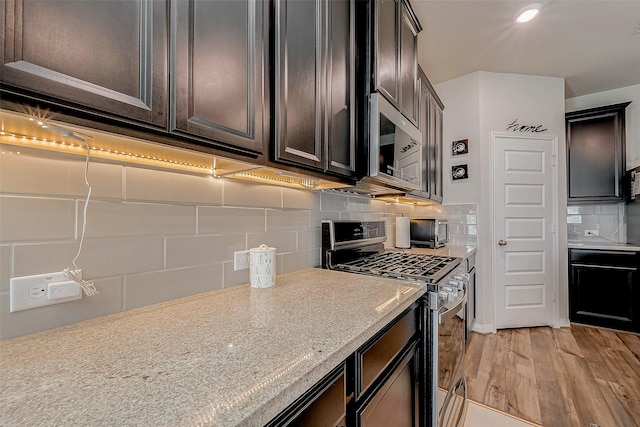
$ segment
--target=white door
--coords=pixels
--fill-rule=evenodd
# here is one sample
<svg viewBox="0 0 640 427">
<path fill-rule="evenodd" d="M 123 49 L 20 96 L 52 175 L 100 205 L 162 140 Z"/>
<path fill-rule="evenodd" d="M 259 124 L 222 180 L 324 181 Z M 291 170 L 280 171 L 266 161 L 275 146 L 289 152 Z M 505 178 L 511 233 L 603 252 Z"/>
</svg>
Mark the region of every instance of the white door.
<svg viewBox="0 0 640 427">
<path fill-rule="evenodd" d="M 555 228 L 555 219 L 557 215 L 557 169 L 555 163 L 557 144 L 557 137 L 531 135 L 523 136 L 492 134 L 493 158 L 493 281 L 494 285 L 496 329 L 527 326 L 554 325 L 554 298 L 556 283 Z"/>
</svg>

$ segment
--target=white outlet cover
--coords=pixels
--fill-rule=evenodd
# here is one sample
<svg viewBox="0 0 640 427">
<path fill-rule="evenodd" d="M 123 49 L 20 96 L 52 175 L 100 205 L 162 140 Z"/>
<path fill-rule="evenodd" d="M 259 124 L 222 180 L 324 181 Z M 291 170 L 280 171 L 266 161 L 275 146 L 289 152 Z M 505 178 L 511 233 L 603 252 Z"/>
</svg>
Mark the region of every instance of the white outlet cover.
<svg viewBox="0 0 640 427">
<path fill-rule="evenodd" d="M 65 277 L 63 272 L 52 273 L 12 278 L 10 280 L 10 312 L 14 312 L 55 304 L 76 300 L 82 298 L 82 293 L 68 297 L 51 299 L 47 297 L 49 284 L 70 281 Z M 81 270 L 78 274 L 81 276 Z"/>
<path fill-rule="evenodd" d="M 249 268 L 249 251 L 238 251 L 234 252 L 234 271 L 244 270 Z"/>
</svg>

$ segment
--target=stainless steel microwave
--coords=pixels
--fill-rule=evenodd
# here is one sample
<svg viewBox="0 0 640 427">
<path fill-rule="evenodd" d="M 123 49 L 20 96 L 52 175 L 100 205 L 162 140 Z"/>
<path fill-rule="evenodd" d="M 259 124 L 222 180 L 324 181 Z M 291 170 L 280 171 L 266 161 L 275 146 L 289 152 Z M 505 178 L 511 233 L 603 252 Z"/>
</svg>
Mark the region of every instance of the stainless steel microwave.
<svg viewBox="0 0 640 427">
<path fill-rule="evenodd" d="M 369 161 L 369 171 L 366 181 L 402 189 L 407 191 L 420 189 L 422 180 L 422 162 L 424 161 L 422 153 L 422 133 L 379 93 L 372 93 L 370 97 L 370 134 Z"/>
<path fill-rule="evenodd" d="M 413 246 L 433 248 L 441 248 L 448 242 L 449 236 L 449 229 L 448 220 L 444 219 L 410 219 L 410 241 Z"/>
</svg>

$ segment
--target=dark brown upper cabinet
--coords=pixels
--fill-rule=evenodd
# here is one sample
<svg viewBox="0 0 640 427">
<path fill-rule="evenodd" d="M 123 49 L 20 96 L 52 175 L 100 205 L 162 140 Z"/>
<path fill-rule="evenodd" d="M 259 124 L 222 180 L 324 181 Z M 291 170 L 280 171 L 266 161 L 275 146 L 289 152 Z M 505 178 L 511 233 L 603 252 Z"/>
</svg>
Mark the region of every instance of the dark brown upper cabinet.
<svg viewBox="0 0 640 427">
<path fill-rule="evenodd" d="M 263 153 L 263 145 L 268 139 L 268 87 L 265 87 L 267 67 L 268 39 L 268 12 L 266 2 L 249 0 L 232 0 L 198 1 L 171 1 L 171 16 L 172 40 L 170 54 L 172 76 L 171 87 L 171 131 L 222 142 L 259 153 Z"/>
<path fill-rule="evenodd" d="M 624 201 L 623 186 L 623 180 L 625 169 L 625 109 L 631 102 L 566 113 L 567 166 L 568 203 L 599 202 L 620 202 Z"/>
<path fill-rule="evenodd" d="M 274 67 L 274 117 L 273 160 L 325 172 L 352 177 L 355 173 L 355 61 L 354 0 L 329 1 L 325 0 L 304 1 L 288 0 L 278 0 L 274 2 L 275 8 L 274 38 L 275 48 Z"/>
<path fill-rule="evenodd" d="M 72 0 L 7 0 L 2 2 L 3 26 L 1 81 L 6 90 L 27 91 L 37 97 L 45 96 L 75 107 L 82 107 L 99 113 L 162 127 L 167 124 L 167 2 L 148 0 L 122 0 L 100 1 Z"/>
<path fill-rule="evenodd" d="M 418 77 L 419 94 L 418 103 L 418 128 L 422 134 L 422 145 L 425 158 L 422 164 L 422 185 L 420 190 L 412 192 L 413 196 L 438 202 L 443 202 L 443 136 L 442 132 L 443 126 L 443 105 L 423 71 L 419 68 Z"/>
<path fill-rule="evenodd" d="M 417 126 L 418 120 L 418 85 L 417 36 L 422 29 L 408 1 L 402 0 L 376 0 L 374 6 L 373 50 L 374 66 L 374 89 L 380 92 L 408 118 Z"/>
</svg>

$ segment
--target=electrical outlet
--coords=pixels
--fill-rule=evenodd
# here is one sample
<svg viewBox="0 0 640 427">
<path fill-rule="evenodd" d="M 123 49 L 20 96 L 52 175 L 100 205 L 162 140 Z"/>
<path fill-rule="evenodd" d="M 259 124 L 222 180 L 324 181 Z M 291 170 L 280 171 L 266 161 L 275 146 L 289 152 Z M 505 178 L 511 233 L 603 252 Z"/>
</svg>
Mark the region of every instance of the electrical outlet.
<svg viewBox="0 0 640 427">
<path fill-rule="evenodd" d="M 236 251 L 238 252 L 234 252 L 234 271 L 244 270 L 249 268 L 249 251 Z"/>
<path fill-rule="evenodd" d="M 76 300 L 82 298 L 82 289 L 77 283 L 68 279 L 63 272 L 57 272 L 53 273 L 19 277 L 10 279 L 10 312 L 14 312 L 24 310 Z M 78 273 L 81 278 L 81 269 Z"/>
<path fill-rule="evenodd" d="M 585 230 L 585 236 L 599 236 L 599 230 Z"/>
</svg>

